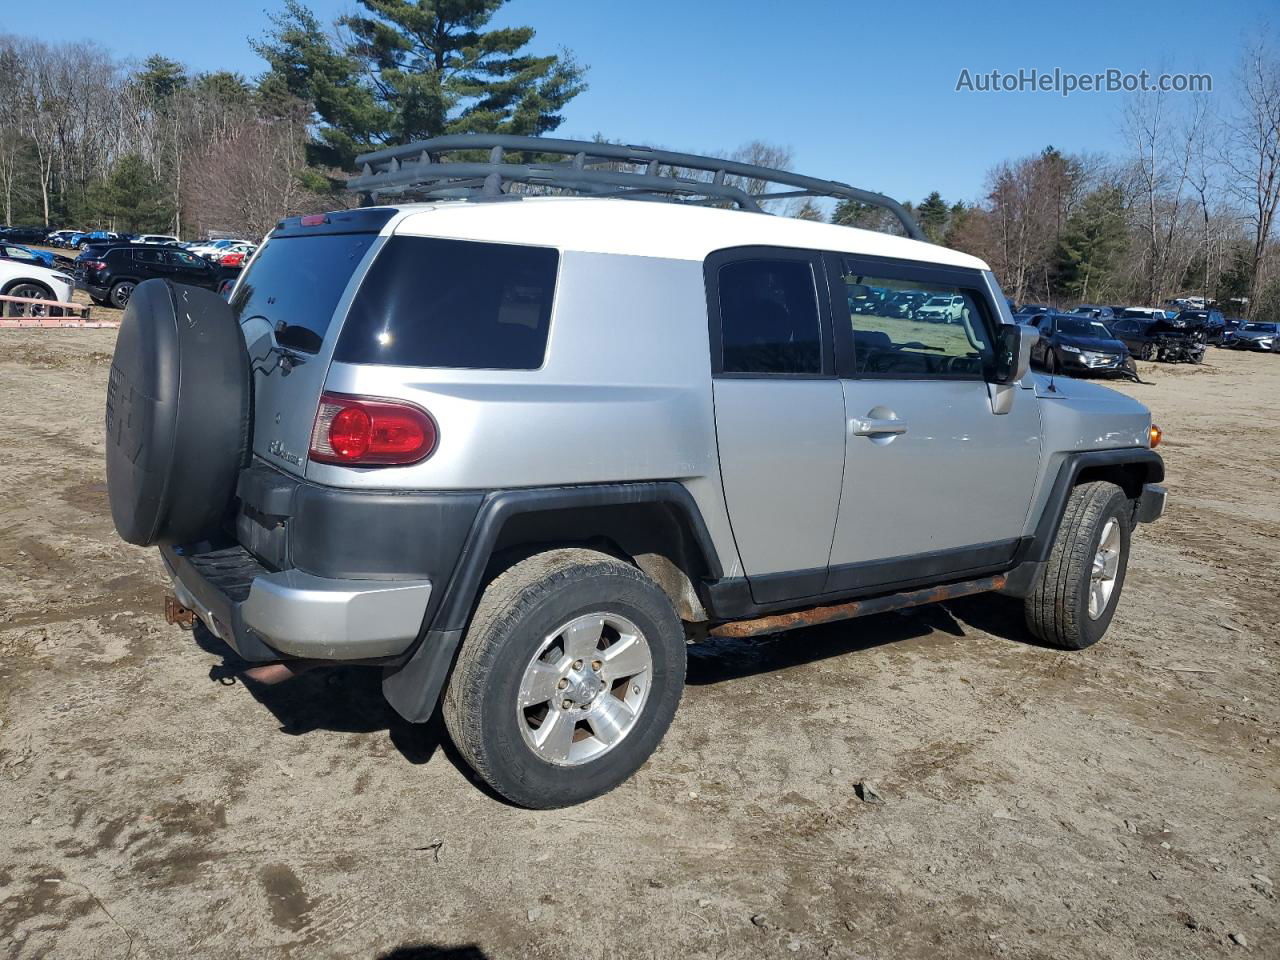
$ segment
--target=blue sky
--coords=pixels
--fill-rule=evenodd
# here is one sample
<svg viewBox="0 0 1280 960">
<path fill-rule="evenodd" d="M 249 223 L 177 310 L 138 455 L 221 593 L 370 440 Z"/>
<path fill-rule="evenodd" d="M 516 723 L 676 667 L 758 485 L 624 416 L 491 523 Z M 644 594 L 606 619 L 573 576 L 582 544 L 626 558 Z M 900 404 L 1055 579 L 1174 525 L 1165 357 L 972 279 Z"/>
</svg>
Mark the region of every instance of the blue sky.
<svg viewBox="0 0 1280 960">
<path fill-rule="evenodd" d="M 1280 11 L 1271 0 L 1165 0 L 1161 3 L 1083 0 L 1066 3 L 897 2 L 885 3 L 742 0 L 686 0 L 682 4 L 579 0 L 511 0 L 498 22 L 534 25 L 538 53 L 566 46 L 589 68 L 590 90 L 569 104 L 559 135 L 618 139 L 692 151 L 728 150 L 755 137 L 792 147 L 797 170 L 916 200 L 936 188 L 949 200 L 980 198 L 986 172 L 995 162 L 1053 145 L 1068 152 L 1117 150 L 1125 94 L 956 93 L 960 70 L 1016 72 L 1020 67 L 1088 73 L 1104 70 L 1211 73 L 1214 79 L 1213 101 L 1225 108 L 1240 45 L 1266 24 L 1278 40 Z M 125 58 L 159 52 L 199 69 L 232 69 L 253 76 L 264 68 L 245 40 L 262 32 L 276 0 L 215 0 L 209 3 L 129 0 L 129 15 L 107 15 L 100 0 L 62 0 L 56 34 L 65 39 L 93 39 Z M 51 37 L 43 5 L 5 1 L 0 31 Z M 356 5 L 354 0 L 310 0 L 325 22 Z"/>
</svg>

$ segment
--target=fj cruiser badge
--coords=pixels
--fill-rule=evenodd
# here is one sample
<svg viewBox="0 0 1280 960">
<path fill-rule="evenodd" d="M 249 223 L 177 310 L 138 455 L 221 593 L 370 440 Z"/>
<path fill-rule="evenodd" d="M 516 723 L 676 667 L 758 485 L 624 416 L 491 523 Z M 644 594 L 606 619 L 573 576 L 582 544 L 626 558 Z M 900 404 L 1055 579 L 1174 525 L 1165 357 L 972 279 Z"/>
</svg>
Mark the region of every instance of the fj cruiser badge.
<svg viewBox="0 0 1280 960">
<path fill-rule="evenodd" d="M 287 450 L 279 439 L 272 441 L 268 447 L 268 452 L 273 455 L 281 459 L 296 465 L 301 465 L 301 458 Z"/>
</svg>

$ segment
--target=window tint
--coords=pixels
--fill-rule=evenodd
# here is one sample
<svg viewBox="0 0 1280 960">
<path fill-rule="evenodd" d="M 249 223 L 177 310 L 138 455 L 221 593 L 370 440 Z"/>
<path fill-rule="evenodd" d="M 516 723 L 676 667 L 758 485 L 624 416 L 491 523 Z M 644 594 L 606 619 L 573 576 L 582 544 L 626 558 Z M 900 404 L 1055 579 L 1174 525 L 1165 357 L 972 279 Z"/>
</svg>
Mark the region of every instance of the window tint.
<svg viewBox="0 0 1280 960">
<path fill-rule="evenodd" d="M 201 258 L 194 255 L 179 251 L 170 251 L 166 253 L 171 263 L 183 268 L 190 269 L 203 269 L 208 267 L 208 262 Z"/>
<path fill-rule="evenodd" d="M 535 369 L 543 365 L 559 258 L 554 249 L 416 237 L 394 237 L 388 241 L 365 277 L 345 323 L 334 357 L 339 362 L 478 369 Z"/>
<path fill-rule="evenodd" d="M 980 378 L 992 356 L 990 333 L 977 294 L 949 284 L 880 278 L 858 274 L 856 267 L 846 261 L 842 276 L 853 336 L 856 374 L 868 376 L 901 377 Z"/>
<path fill-rule="evenodd" d="M 299 328 L 299 335 L 290 339 L 290 345 L 313 351 L 325 337 L 336 306 L 356 268 L 376 238 L 375 234 L 319 234 L 300 237 L 277 237 L 268 241 L 239 285 L 231 301 L 231 307 L 239 323 L 255 317 L 265 318 L 273 328 L 284 322 L 290 328 Z"/>
<path fill-rule="evenodd" d="M 158 250 L 148 250 L 134 249 L 132 253 L 134 261 L 150 264 L 158 264 L 163 262 L 164 254 Z"/>
<path fill-rule="evenodd" d="M 723 371 L 740 373 L 819 374 L 822 366 L 820 330 L 815 284 L 811 264 L 807 261 L 762 259 L 734 262 L 720 268 L 718 276 Z"/>
</svg>

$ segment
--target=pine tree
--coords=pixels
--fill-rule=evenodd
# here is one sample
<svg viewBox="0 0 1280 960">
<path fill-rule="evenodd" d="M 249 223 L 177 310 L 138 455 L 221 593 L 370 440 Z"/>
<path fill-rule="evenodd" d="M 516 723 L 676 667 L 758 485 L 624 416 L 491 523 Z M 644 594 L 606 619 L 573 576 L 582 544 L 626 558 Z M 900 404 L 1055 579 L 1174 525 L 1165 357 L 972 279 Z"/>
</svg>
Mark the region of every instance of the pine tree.
<svg viewBox="0 0 1280 960">
<path fill-rule="evenodd" d="M 940 243 L 944 235 L 949 217 L 949 208 L 938 191 L 933 191 L 925 199 L 916 210 L 916 217 L 927 239 L 933 243 Z"/>
<path fill-rule="evenodd" d="M 505 0 L 359 0 L 364 12 L 343 16 L 339 22 L 352 39 L 340 45 L 327 35 L 312 12 L 299 0 L 286 0 L 284 13 L 273 18 L 274 32 L 253 46 L 289 94 L 312 103 L 321 122 L 314 161 L 349 168 L 358 152 L 384 144 L 405 143 L 446 133 L 483 132 L 541 135 L 559 127 L 562 108 L 585 88 L 584 71 L 568 53 L 538 57 L 522 52 L 535 35 L 531 27 L 485 29 Z"/>
<path fill-rule="evenodd" d="M 95 190 L 90 202 L 101 216 L 111 219 L 117 229 L 133 232 L 153 232 L 167 229 L 172 222 L 173 208 L 168 198 L 166 188 L 156 180 L 147 164 L 138 154 L 130 154 L 121 158 L 114 167 L 108 179 Z"/>
<path fill-rule="evenodd" d="M 1087 195 L 1076 212 L 1067 220 L 1058 242 L 1057 253 L 1057 275 L 1059 283 L 1066 293 L 1082 300 L 1088 300 L 1092 290 L 1095 297 L 1106 288 L 1119 253 L 1124 249 L 1127 239 L 1124 217 L 1123 195 L 1117 187 L 1105 187 Z"/>
</svg>

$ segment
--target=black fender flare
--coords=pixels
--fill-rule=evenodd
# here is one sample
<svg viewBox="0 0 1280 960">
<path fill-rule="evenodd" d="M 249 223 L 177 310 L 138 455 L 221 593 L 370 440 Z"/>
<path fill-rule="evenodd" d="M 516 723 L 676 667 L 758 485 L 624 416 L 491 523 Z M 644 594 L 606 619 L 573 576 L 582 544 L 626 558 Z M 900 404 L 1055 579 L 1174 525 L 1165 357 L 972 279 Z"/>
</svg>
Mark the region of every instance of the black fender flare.
<svg viewBox="0 0 1280 960">
<path fill-rule="evenodd" d="M 509 519 L 520 514 L 638 504 L 664 504 L 677 512 L 686 521 L 711 579 L 724 576 L 709 530 L 693 497 L 683 485 L 674 480 L 561 487 L 499 490 L 485 495 L 447 584 L 440 585 L 443 592 L 439 602 L 430 604 L 434 612 L 415 644 L 398 663 L 384 667 L 382 684 L 384 696 L 401 717 L 411 722 L 424 722 L 432 716 L 452 667 L 501 531 Z"/>
<path fill-rule="evenodd" d="M 1132 482 L 1138 488 L 1125 490 L 1136 503 L 1145 484 L 1159 484 L 1165 477 L 1163 458 L 1150 448 L 1134 447 L 1117 449 L 1071 452 L 1066 454 L 1053 481 L 1032 536 L 1024 538 L 1008 575 L 1007 586 L 999 592 L 1021 597 L 1034 580 L 1041 565 L 1048 560 L 1071 491 L 1086 471 L 1126 471 L 1132 473 Z"/>
</svg>

